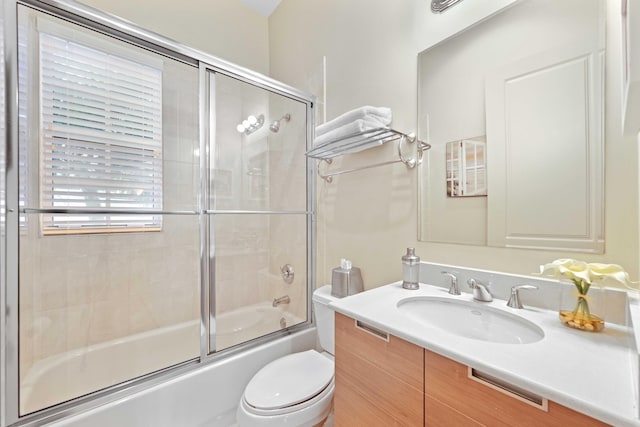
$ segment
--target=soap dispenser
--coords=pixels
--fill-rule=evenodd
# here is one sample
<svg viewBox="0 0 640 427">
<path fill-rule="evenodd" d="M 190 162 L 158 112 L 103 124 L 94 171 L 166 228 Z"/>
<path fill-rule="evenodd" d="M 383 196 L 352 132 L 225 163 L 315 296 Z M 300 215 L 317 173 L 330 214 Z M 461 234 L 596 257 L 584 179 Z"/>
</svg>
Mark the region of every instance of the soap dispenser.
<svg viewBox="0 0 640 427">
<path fill-rule="evenodd" d="M 403 279 L 402 286 L 404 289 L 415 290 L 419 289 L 419 277 L 420 259 L 415 253 L 415 248 L 407 248 L 407 252 L 402 258 L 403 275 Z"/>
</svg>

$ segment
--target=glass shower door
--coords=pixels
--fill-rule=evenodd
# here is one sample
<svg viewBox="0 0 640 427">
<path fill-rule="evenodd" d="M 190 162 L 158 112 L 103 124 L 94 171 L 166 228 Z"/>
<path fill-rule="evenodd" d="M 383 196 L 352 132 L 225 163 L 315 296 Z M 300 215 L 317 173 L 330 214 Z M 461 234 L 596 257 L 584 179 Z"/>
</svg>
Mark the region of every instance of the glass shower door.
<svg viewBox="0 0 640 427">
<path fill-rule="evenodd" d="M 307 286 L 307 239 L 309 215 L 307 207 L 306 174 L 306 104 L 220 73 L 210 73 L 211 139 L 210 143 L 208 212 L 210 253 L 210 352 L 219 351 L 307 321 L 308 313 Z"/>
<path fill-rule="evenodd" d="M 198 68 L 129 44 L 21 5 L 19 9 L 19 198 L 23 207 L 19 224 L 11 224 L 18 236 L 19 330 L 19 413 L 25 415 L 199 357 L 200 353 L 200 241 L 198 203 L 199 164 L 198 115 L 199 83 Z"/>
<path fill-rule="evenodd" d="M 0 16 L 0 246 L 0 305 L 5 314 L 1 323 L 3 370 L 2 416 L 8 425 L 37 425 L 129 398 L 184 373 L 192 373 L 218 356 L 209 353 L 237 347 L 219 356 L 234 355 L 242 343 L 265 337 L 265 341 L 311 326 L 308 289 L 313 271 L 313 176 L 305 154 L 313 115 L 313 97 L 259 75 L 145 31 L 88 7 L 56 2 L 4 2 Z"/>
</svg>

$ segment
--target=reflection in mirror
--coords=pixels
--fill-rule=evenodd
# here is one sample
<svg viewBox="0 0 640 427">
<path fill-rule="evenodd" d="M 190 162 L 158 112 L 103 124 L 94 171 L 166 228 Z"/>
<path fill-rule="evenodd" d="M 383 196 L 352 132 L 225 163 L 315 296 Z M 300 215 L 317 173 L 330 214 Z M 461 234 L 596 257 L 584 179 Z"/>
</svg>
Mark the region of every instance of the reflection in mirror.
<svg viewBox="0 0 640 427">
<path fill-rule="evenodd" d="M 597 253 L 603 252 L 603 131 L 605 16 L 604 3 L 599 0 L 525 0 L 419 54 L 419 137 L 433 145 L 420 171 L 419 239 L 423 241 L 540 249 L 557 249 Z M 461 159 L 468 160 L 477 135 L 485 135 L 486 144 L 470 165 L 462 165 Z M 483 194 L 487 197 L 459 197 Z"/>
<path fill-rule="evenodd" d="M 447 197 L 464 197 L 487 196 L 485 141 L 480 138 L 456 141 L 452 141 L 446 144 L 446 173 Z"/>
</svg>

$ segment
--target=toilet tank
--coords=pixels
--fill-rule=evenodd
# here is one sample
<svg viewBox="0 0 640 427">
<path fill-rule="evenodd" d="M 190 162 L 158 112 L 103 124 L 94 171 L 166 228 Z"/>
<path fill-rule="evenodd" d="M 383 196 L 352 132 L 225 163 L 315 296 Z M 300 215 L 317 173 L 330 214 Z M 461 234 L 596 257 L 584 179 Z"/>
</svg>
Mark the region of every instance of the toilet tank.
<svg viewBox="0 0 640 427">
<path fill-rule="evenodd" d="M 335 347 L 334 322 L 334 310 L 328 305 L 333 301 L 339 300 L 338 298 L 331 296 L 331 285 L 326 285 L 315 290 L 312 298 L 314 314 L 315 314 L 316 324 L 319 340 L 322 349 L 333 355 L 335 354 L 334 345 Z"/>
</svg>

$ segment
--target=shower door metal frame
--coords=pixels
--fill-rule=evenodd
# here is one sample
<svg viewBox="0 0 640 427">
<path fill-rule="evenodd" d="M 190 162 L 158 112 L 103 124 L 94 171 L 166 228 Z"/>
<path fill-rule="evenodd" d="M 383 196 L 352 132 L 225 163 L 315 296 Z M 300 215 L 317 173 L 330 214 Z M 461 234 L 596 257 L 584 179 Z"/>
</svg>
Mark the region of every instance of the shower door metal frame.
<svg viewBox="0 0 640 427">
<path fill-rule="evenodd" d="M 0 52 L 5 58 L 5 91 L 1 96 L 5 98 L 6 176 L 5 208 L 0 214 L 6 225 L 6 236 L 0 234 L 0 310 L 6 315 L 0 316 L 0 427 L 37 425 L 72 416 L 133 394 L 195 370 L 279 336 L 283 336 L 314 325 L 311 308 L 311 298 L 315 283 L 316 229 L 316 180 L 313 160 L 306 157 L 306 212 L 307 222 L 307 320 L 300 324 L 218 353 L 209 353 L 210 281 L 208 243 L 207 216 L 217 212 L 205 210 L 208 193 L 208 146 L 207 135 L 211 131 L 206 111 L 207 95 L 206 72 L 217 72 L 233 77 L 306 104 L 306 151 L 312 148 L 314 135 L 316 98 L 311 95 L 261 74 L 174 41 L 104 12 L 70 0 L 0 0 L 0 6 L 4 15 L 4 51 Z M 199 111 L 200 181 L 197 211 L 159 212 L 163 214 L 198 215 L 200 223 L 200 262 L 201 316 L 200 357 L 124 382 L 25 416 L 19 417 L 19 365 L 18 354 L 19 332 L 18 322 L 19 306 L 19 252 L 18 159 L 18 104 L 17 89 L 18 79 L 17 14 L 19 5 L 35 9 L 99 32 L 106 35 L 199 68 Z M 130 213 L 126 211 L 104 210 L 99 213 Z M 38 213 L 39 209 L 22 209 L 26 211 Z"/>
<path fill-rule="evenodd" d="M 8 310 L 18 310 L 10 304 L 17 299 L 17 286 L 7 286 L 13 279 L 8 267 L 13 262 L 17 263 L 18 258 L 16 253 L 9 253 L 9 248 L 14 246 L 17 235 L 18 216 L 15 211 L 18 197 L 17 184 L 17 165 L 18 157 L 17 150 L 12 150 L 12 141 L 18 142 L 18 117 L 17 90 L 10 90 L 18 87 L 17 74 L 17 19 L 10 18 L 15 7 L 10 0 L 0 0 L 3 16 L 3 44 L 4 72 L 5 81 L 3 94 L 5 111 L 5 136 L 4 140 L 5 160 L 4 170 L 5 176 L 3 182 L 5 187 L 1 189 L 0 194 L 4 194 L 5 198 L 1 214 L 4 228 L 0 234 L 0 275 L 0 308 L 2 315 L 0 315 L 0 380 L 0 426 L 7 425 L 9 418 L 7 401 L 11 395 L 11 384 L 18 384 L 18 370 L 9 369 L 17 364 L 10 343 L 17 342 L 18 327 L 16 318 Z M 16 230 L 9 236 L 12 222 L 16 225 Z"/>
</svg>

